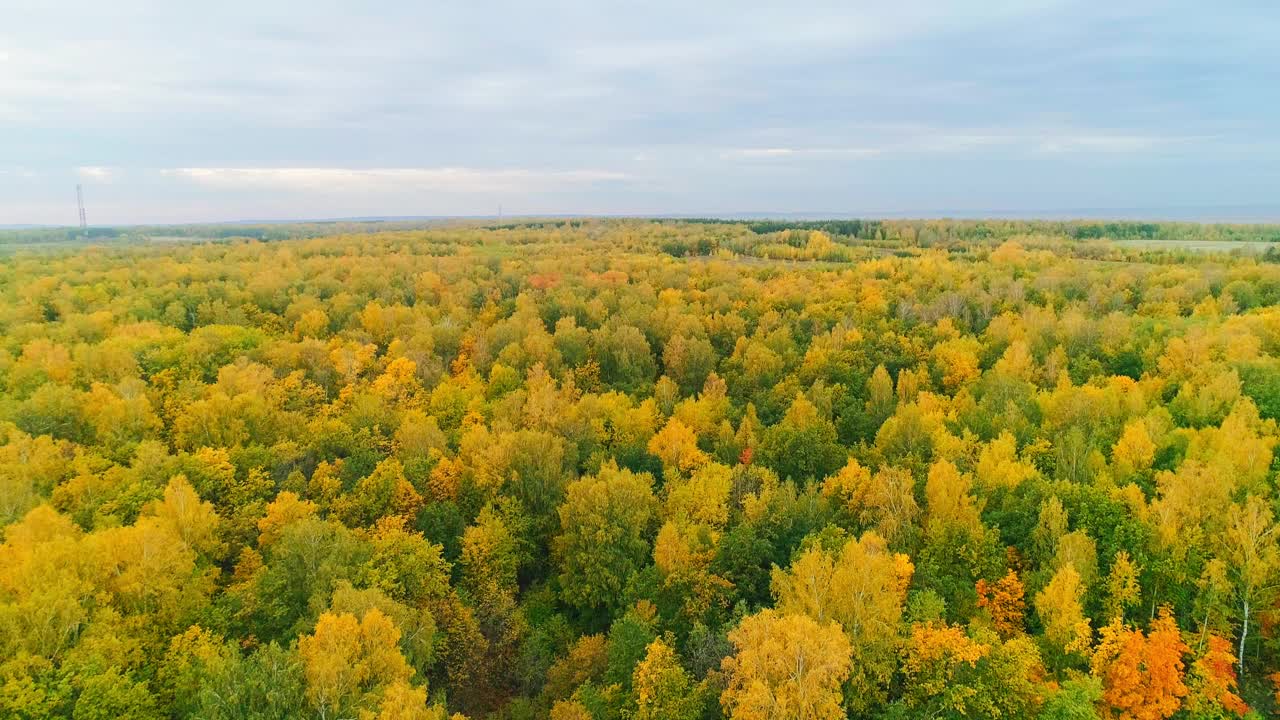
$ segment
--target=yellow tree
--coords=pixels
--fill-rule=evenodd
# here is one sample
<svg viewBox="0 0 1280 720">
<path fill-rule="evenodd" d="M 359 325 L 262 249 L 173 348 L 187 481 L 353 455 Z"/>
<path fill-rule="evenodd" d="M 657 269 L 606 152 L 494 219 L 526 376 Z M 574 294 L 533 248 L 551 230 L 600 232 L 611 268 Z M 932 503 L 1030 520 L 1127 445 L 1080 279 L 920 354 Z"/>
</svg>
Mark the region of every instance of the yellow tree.
<svg viewBox="0 0 1280 720">
<path fill-rule="evenodd" d="M 1258 497 L 1251 495 L 1243 505 L 1233 504 L 1228 512 L 1227 527 L 1222 540 L 1227 561 L 1234 579 L 1241 610 L 1241 627 L 1238 651 L 1238 660 L 1241 674 L 1245 673 L 1244 652 L 1252 610 L 1275 592 L 1280 574 L 1280 549 L 1277 525 L 1266 502 Z"/>
<path fill-rule="evenodd" d="M 0 652 L 8 658 L 20 653 L 56 659 L 74 644 L 88 617 L 87 607 L 96 590 L 85 574 L 81 532 L 73 522 L 47 505 L 40 505 L 28 512 L 23 519 L 5 527 L 5 542 L 0 545 Z"/>
<path fill-rule="evenodd" d="M 576 700 L 557 700 L 551 709 L 549 716 L 550 720 L 593 720 L 593 716 L 589 710 L 580 702 Z"/>
<path fill-rule="evenodd" d="M 1068 515 L 1060 500 L 1056 496 L 1052 496 L 1041 505 L 1037 524 L 1031 533 L 1032 547 L 1035 555 L 1035 559 L 1043 564 L 1048 564 L 1056 553 L 1059 539 L 1067 533 L 1068 523 Z"/>
<path fill-rule="evenodd" d="M 700 616 L 714 604 L 723 602 L 724 591 L 730 584 L 708 571 L 729 516 L 729 499 L 733 481 L 730 467 L 713 462 L 700 467 L 687 479 L 678 477 L 668 480 L 664 514 L 666 520 L 659 532 L 654 547 L 654 559 L 666 588 L 683 599 L 682 613 L 694 617 Z"/>
<path fill-rule="evenodd" d="M 361 567 L 361 581 L 368 586 L 378 588 L 394 600 L 413 606 L 420 606 L 428 601 L 441 599 L 449 594 L 450 563 L 443 558 L 443 547 L 428 540 L 418 532 L 406 529 L 402 518 L 392 516 L 382 519 L 367 536 L 373 553 Z"/>
<path fill-rule="evenodd" d="M 211 503 L 202 501 L 184 475 L 177 475 L 170 479 L 162 500 L 151 504 L 151 513 L 168 526 L 189 546 L 204 555 L 209 556 L 219 551 L 220 544 L 217 534 L 219 518 Z"/>
<path fill-rule="evenodd" d="M 840 471 L 826 478 L 822 488 L 823 495 L 835 501 L 858 522 L 874 527 L 879 534 L 890 542 L 896 542 L 912 526 L 919 514 L 919 508 L 914 495 L 914 479 L 909 470 L 895 467 L 885 467 L 873 474 L 853 458 Z"/>
<path fill-rule="evenodd" d="M 87 536 L 84 541 L 85 556 L 91 559 L 96 574 L 95 582 L 100 592 L 125 614 L 149 615 L 149 623 L 156 629 L 171 627 L 180 618 L 206 602 L 204 595 L 210 588 L 207 576 L 202 579 L 196 572 L 196 553 L 176 535 L 169 524 L 157 518 L 144 516 L 135 525 L 108 529 Z"/>
<path fill-rule="evenodd" d="M 731 720 L 769 720 L 775 718 L 794 720 L 838 720 L 845 717 L 841 704 L 841 684 L 849 675 L 851 653 L 849 641 L 838 625 L 831 623 L 823 625 L 804 615 L 782 615 L 773 610 L 765 610 L 744 620 L 728 635 L 736 653 L 724 659 L 722 665 L 728 684 L 721 696 L 721 704 Z"/>
<path fill-rule="evenodd" d="M 403 467 L 397 459 L 389 458 L 379 463 L 369 475 L 358 481 L 351 492 L 342 495 L 333 503 L 333 511 L 350 527 L 368 526 L 387 516 L 395 516 L 407 519 L 415 516 L 423 501 L 419 494 L 404 474 Z"/>
<path fill-rule="evenodd" d="M 1144 472 L 1150 468 L 1154 459 L 1156 447 L 1150 436 L 1147 423 L 1139 418 L 1128 423 L 1112 449 L 1112 462 L 1117 480 L 1127 479 L 1138 473 Z"/>
<path fill-rule="evenodd" d="M 968 476 L 959 472 L 954 464 L 944 459 L 936 462 L 930 467 L 925 488 L 926 504 L 928 511 L 928 522 L 931 527 L 956 526 L 975 531 L 980 531 L 981 525 L 978 508 L 971 493 L 971 482 Z"/>
<path fill-rule="evenodd" d="M 657 639 L 647 646 L 645 657 L 637 663 L 633 675 L 632 685 L 636 704 L 635 720 L 696 720 L 702 713 L 702 699 L 700 688 L 693 683 L 688 674 L 680 664 L 672 647 L 662 639 Z"/>
<path fill-rule="evenodd" d="M 442 705 L 428 706 L 426 688 L 416 687 L 405 681 L 396 681 L 386 687 L 376 717 L 369 711 L 360 712 L 360 720 L 383 720 L 448 720 L 448 713 Z"/>
<path fill-rule="evenodd" d="M 979 694 L 980 690 L 958 679 L 967 670 L 973 670 L 978 662 L 991 653 L 991 646 L 969 638 L 961 628 L 951 625 L 915 624 L 906 645 L 903 672 L 906 682 L 906 700 L 909 705 L 919 707 L 931 704 L 962 716 L 968 716 L 966 709 Z"/>
<path fill-rule="evenodd" d="M 1036 610 L 1044 627 L 1044 637 L 1063 656 L 1086 652 L 1092 636 L 1090 625 L 1083 611 L 1080 600 L 1083 590 L 1079 575 L 1072 564 L 1067 564 L 1057 571 L 1047 586 L 1036 595 L 1035 602 Z"/>
<path fill-rule="evenodd" d="M 1053 566 L 1055 570 L 1069 564 L 1073 566 L 1079 575 L 1081 584 L 1087 593 L 1097 578 L 1098 567 L 1096 543 L 1084 530 L 1077 530 L 1062 535 L 1058 540 L 1053 562 Z"/>
<path fill-rule="evenodd" d="M 516 547 L 516 540 L 499 514 L 492 506 L 487 506 L 479 513 L 474 525 L 467 527 L 463 534 L 461 554 L 459 561 L 462 571 L 462 585 L 478 599 L 492 593 L 506 593 L 514 595 L 516 589 L 516 578 L 519 562 Z"/>
<path fill-rule="evenodd" d="M 729 513 L 728 505 L 732 484 L 732 469 L 716 462 L 701 467 L 686 480 L 678 479 L 667 484 L 664 516 L 681 524 L 698 524 L 721 530 L 727 522 Z"/>
<path fill-rule="evenodd" d="M 691 472 L 709 461 L 710 457 L 698 447 L 696 433 L 678 419 L 673 418 L 648 442 L 648 451 L 659 458 L 662 462 L 665 476 L 672 477 Z"/>
<path fill-rule="evenodd" d="M 1128 552 L 1121 550 L 1117 552 L 1107 579 L 1104 607 L 1108 619 L 1123 618 L 1125 611 L 1136 606 L 1140 600 L 1141 590 L 1139 583 L 1140 568 L 1133 562 Z"/>
<path fill-rule="evenodd" d="M 957 390 L 962 386 L 975 380 L 981 374 L 978 353 L 982 346 L 973 337 L 959 337 L 941 342 L 934 346 L 933 354 L 941 374 L 944 387 L 952 391 Z"/>
<path fill-rule="evenodd" d="M 381 692 L 391 684 L 407 682 L 413 671 L 399 650 L 400 632 L 391 619 L 376 608 L 369 610 L 360 620 L 351 614 L 323 613 L 317 622 L 314 633 L 298 638 L 298 649 L 307 685 L 307 697 L 322 718 L 337 718 L 363 707 L 376 706 Z"/>
<path fill-rule="evenodd" d="M 545 694 L 551 699 L 560 699 L 570 696 L 574 690 L 584 683 L 600 677 L 605 673 L 609 663 L 607 639 L 602 634 L 580 636 L 569 648 L 566 654 L 550 666 L 546 674 Z"/>
<path fill-rule="evenodd" d="M 839 552 L 829 552 L 819 547 L 812 547 L 797 558 L 788 571 L 774 569 L 772 587 L 778 610 L 784 613 L 802 613 L 821 623 L 837 621 L 850 641 L 853 658 L 853 699 L 855 709 L 862 710 L 882 699 L 896 666 L 895 645 L 907 590 L 914 569 L 907 556 L 889 552 L 884 540 L 873 532 L 866 532 L 860 540 L 847 541 Z"/>
<path fill-rule="evenodd" d="M 1021 460 L 1017 457 L 1017 443 L 1015 437 L 1006 430 L 980 450 L 975 472 L 976 478 L 981 487 L 988 488 L 998 487 L 1011 489 L 1037 474 L 1036 468 L 1029 463 Z"/>
<path fill-rule="evenodd" d="M 824 479 L 822 489 L 823 495 L 835 501 L 852 513 L 856 515 L 866 503 L 866 498 L 872 478 L 871 472 L 854 458 L 851 457 L 840 471 Z"/>
<path fill-rule="evenodd" d="M 147 387 L 140 381 L 132 379 L 121 383 L 116 389 L 100 383 L 94 383 L 89 393 L 84 397 L 85 415 L 91 425 L 99 442 L 112 448 L 118 448 L 127 443 L 139 441 L 147 437 L 154 437 L 155 432 L 161 429 L 162 424 L 153 411 L 152 406 L 145 392 Z"/>
<path fill-rule="evenodd" d="M 316 504 L 310 501 L 300 499 L 296 493 L 289 491 L 283 491 L 267 506 L 265 516 L 258 520 L 257 525 L 260 534 L 258 540 L 259 547 L 265 547 L 277 541 L 286 526 L 295 521 L 316 516 L 317 508 Z"/>
<path fill-rule="evenodd" d="M 878 365 L 874 370 L 867 383 L 868 399 L 865 405 L 866 411 L 877 425 L 892 415 L 896 402 L 893 382 L 884 365 Z"/>
</svg>

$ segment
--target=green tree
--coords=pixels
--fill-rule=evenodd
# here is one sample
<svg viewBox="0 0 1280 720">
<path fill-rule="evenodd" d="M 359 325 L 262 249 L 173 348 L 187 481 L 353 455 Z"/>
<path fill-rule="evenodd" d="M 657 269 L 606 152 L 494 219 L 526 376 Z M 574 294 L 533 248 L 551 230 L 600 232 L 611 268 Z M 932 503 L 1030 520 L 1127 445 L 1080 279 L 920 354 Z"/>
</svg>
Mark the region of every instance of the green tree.
<svg viewBox="0 0 1280 720">
<path fill-rule="evenodd" d="M 821 416 L 815 406 L 803 395 L 797 394 L 782 420 L 766 430 L 760 444 L 760 461 L 778 472 L 780 477 L 797 480 L 820 479 L 837 471 L 847 461 L 847 454 L 838 443 L 836 429 L 830 420 Z"/>
<path fill-rule="evenodd" d="M 608 465 L 596 475 L 582 478 L 568 485 L 565 503 L 559 509 L 561 532 L 553 541 L 562 596 L 568 604 L 586 610 L 618 608 L 626 581 L 648 561 L 651 551 L 651 525 L 657 509 L 650 475 Z"/>
</svg>

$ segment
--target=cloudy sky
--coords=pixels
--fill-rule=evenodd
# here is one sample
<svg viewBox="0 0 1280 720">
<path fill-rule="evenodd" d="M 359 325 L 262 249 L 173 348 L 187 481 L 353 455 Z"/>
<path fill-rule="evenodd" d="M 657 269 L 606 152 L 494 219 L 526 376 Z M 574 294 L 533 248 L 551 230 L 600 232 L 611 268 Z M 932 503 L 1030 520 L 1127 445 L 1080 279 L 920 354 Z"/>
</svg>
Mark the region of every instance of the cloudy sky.
<svg viewBox="0 0 1280 720">
<path fill-rule="evenodd" d="M 0 224 L 76 222 L 74 185 L 83 183 L 91 224 L 404 215 L 476 215 L 552 213 L 840 213 L 1041 212 L 1085 208 L 1174 208 L 1280 204 L 1280 12 L 1273 0 L 1206 2 L 1004 0 L 789 3 L 671 2 L 374 0 L 370 2 L 0 0 Z"/>
</svg>

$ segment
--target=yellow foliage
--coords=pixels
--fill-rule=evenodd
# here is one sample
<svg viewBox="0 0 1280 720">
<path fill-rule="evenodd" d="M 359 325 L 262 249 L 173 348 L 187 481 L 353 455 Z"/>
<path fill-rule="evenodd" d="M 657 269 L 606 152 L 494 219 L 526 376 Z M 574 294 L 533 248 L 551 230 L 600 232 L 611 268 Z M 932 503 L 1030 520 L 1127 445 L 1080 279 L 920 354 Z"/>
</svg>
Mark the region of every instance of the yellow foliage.
<svg viewBox="0 0 1280 720">
<path fill-rule="evenodd" d="M 730 720 L 769 720 L 775 718 L 802 720 L 839 720 L 845 717 L 841 704 L 840 684 L 849 676 L 851 651 L 848 639 L 836 623 L 821 624 L 804 615 L 781 615 L 773 610 L 765 610 L 744 620 L 728 635 L 735 648 L 735 654 L 724 659 L 722 666 L 727 676 L 728 685 L 721 695 L 721 702 Z"/>
<path fill-rule="evenodd" d="M 1036 595 L 1035 606 L 1044 628 L 1045 637 L 1065 654 L 1083 653 L 1088 650 L 1092 637 L 1092 630 L 1080 602 L 1083 592 L 1080 577 L 1073 564 L 1067 564 L 1057 570 L 1047 586 Z"/>
<path fill-rule="evenodd" d="M 970 492 L 971 482 L 968 476 L 959 472 L 955 465 L 947 460 L 939 460 L 931 465 L 925 488 L 926 505 L 928 510 L 930 523 L 939 526 L 956 526 L 977 531 L 981 526 L 978 508 Z"/>
<path fill-rule="evenodd" d="M 851 511 L 856 512 L 865 506 L 870 484 L 872 479 L 871 472 L 860 464 L 857 460 L 851 457 L 843 468 L 836 474 L 828 477 L 823 481 L 822 492 L 824 496 L 838 501 Z"/>
<path fill-rule="evenodd" d="M 686 425 L 673 417 L 648 443 L 648 451 L 660 459 L 667 470 L 673 475 L 691 472 L 710 461 L 709 456 L 697 446 L 697 435 Z"/>
<path fill-rule="evenodd" d="M 375 607 L 358 620 L 354 615 L 325 613 L 320 616 L 313 634 L 298 638 L 298 651 L 306 681 L 307 698 L 319 712 L 327 715 L 349 710 L 362 703 L 364 694 L 371 694 L 398 683 L 406 683 L 413 672 L 399 651 L 400 632 L 388 617 Z"/>
<path fill-rule="evenodd" d="M 951 392 L 977 379 L 981 372 L 979 364 L 978 353 L 980 347 L 977 341 L 970 337 L 964 337 L 944 341 L 934 346 L 933 355 L 941 370 L 943 386 Z"/>
<path fill-rule="evenodd" d="M 158 519 L 167 524 L 182 541 L 198 552 L 208 555 L 216 551 L 220 545 L 217 535 L 219 518 L 210 502 L 202 502 L 184 475 L 178 475 L 171 478 L 164 492 L 163 500 L 152 504 L 151 511 Z"/>
<path fill-rule="evenodd" d="M 593 720 L 593 717 L 586 707 L 576 700 L 558 700 L 553 706 L 550 712 L 550 720 Z"/>
<path fill-rule="evenodd" d="M 1027 382 L 1034 382 L 1038 374 L 1039 370 L 1027 344 L 1024 340 L 1019 339 L 1011 342 L 994 366 L 994 371 L 1002 375 Z"/>
<path fill-rule="evenodd" d="M 389 685 L 384 691 L 380 707 L 375 720 L 447 720 L 447 711 L 441 706 L 428 706 L 426 688 L 414 686 L 404 681 L 397 681 Z"/>
<path fill-rule="evenodd" d="M 1120 437 L 1112 448 L 1112 458 L 1117 479 L 1125 479 L 1149 469 L 1154 459 L 1156 447 L 1150 436 L 1147 425 L 1143 420 L 1137 419 L 1127 423 Z"/>
<path fill-rule="evenodd" d="M 1127 551 L 1119 550 L 1115 556 L 1107 580 L 1104 607 L 1107 617 L 1111 619 L 1123 618 L 1126 609 L 1136 607 L 1140 599 L 1139 575 L 1140 570 Z"/>
<path fill-rule="evenodd" d="M 1029 463 L 1019 460 L 1017 456 L 1017 441 L 1011 433 L 1005 431 L 981 449 L 975 471 L 977 480 L 984 488 L 999 487 L 1011 489 L 1038 474 L 1036 468 Z"/>
<path fill-rule="evenodd" d="M 991 646 L 973 641 L 959 627 L 952 625 L 913 624 L 903 669 L 905 674 L 910 678 L 921 674 L 929 664 L 945 659 L 948 663 L 965 663 L 972 667 L 990 651 Z"/>
<path fill-rule="evenodd" d="M 636 704 L 635 720 L 695 720 L 699 715 L 700 705 L 691 681 L 671 646 L 664 639 L 658 639 L 647 645 L 645 657 L 635 665 L 632 683 Z"/>
<path fill-rule="evenodd" d="M 905 600 L 905 591 L 914 568 L 906 556 L 889 552 L 885 541 L 873 532 L 867 532 L 860 540 L 849 540 L 837 554 L 815 547 L 800 555 L 786 572 L 776 568 L 771 579 L 777 609 L 785 613 L 802 613 L 821 623 L 836 621 L 855 645 L 887 640 L 895 635 Z"/>
<path fill-rule="evenodd" d="M 682 524 L 700 523 L 715 528 L 723 527 L 728 520 L 728 501 L 732 483 L 732 471 L 726 466 L 719 463 L 708 463 L 697 468 L 688 479 L 672 479 L 667 486 L 667 496 L 664 508 L 666 517 Z"/>
<path fill-rule="evenodd" d="M 578 686 L 603 674 L 608 664 L 607 639 L 602 635 L 583 635 L 569 647 L 568 652 L 548 669 L 545 691 L 550 698 L 567 698 Z"/>
<path fill-rule="evenodd" d="M 316 503 L 300 499 L 297 494 L 290 491 L 283 491 L 267 506 L 265 516 L 257 521 L 259 532 L 258 545 L 264 548 L 279 539 L 285 527 L 295 521 L 315 516 L 317 511 Z"/>
</svg>

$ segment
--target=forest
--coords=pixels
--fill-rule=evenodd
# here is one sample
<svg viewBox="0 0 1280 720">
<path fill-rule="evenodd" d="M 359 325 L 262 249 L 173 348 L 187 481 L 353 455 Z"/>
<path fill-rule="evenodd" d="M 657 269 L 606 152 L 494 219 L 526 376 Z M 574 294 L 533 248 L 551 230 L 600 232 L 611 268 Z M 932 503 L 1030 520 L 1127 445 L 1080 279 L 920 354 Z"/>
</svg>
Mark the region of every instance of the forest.
<svg viewBox="0 0 1280 720">
<path fill-rule="evenodd" d="M 580 219 L 402 228 L 276 228 L 273 236 L 0 253 L 0 717 L 15 719 L 715 720 L 878 718 L 1209 719 L 1275 717 L 1280 686 L 1280 427 L 1280 227 L 1020 221 L 838 221 L 819 223 Z"/>
</svg>

